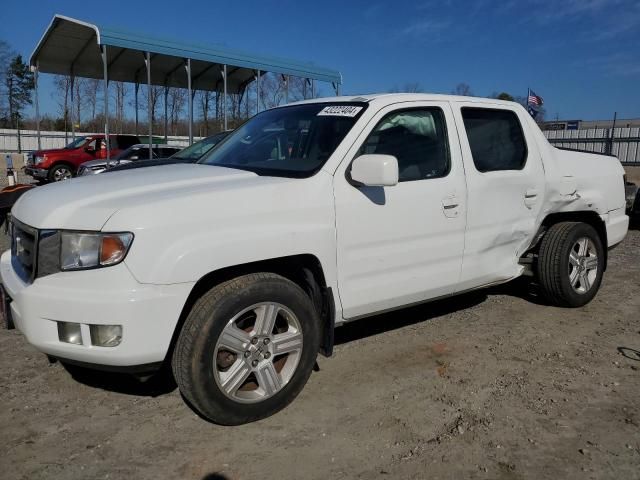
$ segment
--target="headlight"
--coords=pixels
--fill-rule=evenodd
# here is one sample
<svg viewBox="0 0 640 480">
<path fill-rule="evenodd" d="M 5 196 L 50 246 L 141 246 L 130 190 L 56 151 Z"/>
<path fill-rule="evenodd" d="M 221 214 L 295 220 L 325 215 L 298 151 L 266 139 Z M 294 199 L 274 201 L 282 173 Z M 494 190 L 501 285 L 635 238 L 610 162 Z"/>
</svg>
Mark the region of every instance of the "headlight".
<svg viewBox="0 0 640 480">
<path fill-rule="evenodd" d="M 45 157 L 46 156 L 35 156 L 34 161 L 36 165 L 42 163 L 44 161 Z"/>
<path fill-rule="evenodd" d="M 60 267 L 62 271 L 93 268 L 114 265 L 122 261 L 126 255 L 133 239 L 133 233 L 91 233 L 69 232 L 62 231 L 61 235 L 60 248 Z"/>
</svg>

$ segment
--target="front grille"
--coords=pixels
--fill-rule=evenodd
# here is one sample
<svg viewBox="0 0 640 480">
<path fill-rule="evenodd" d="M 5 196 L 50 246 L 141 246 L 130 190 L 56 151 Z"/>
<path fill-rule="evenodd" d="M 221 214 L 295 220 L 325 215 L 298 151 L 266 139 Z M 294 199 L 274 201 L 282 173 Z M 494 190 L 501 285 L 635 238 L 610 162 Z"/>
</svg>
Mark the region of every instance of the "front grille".
<svg viewBox="0 0 640 480">
<path fill-rule="evenodd" d="M 33 228 L 23 224 L 16 219 L 12 219 L 11 254 L 13 268 L 24 282 L 32 283 L 35 273 L 37 255 L 38 231 Z"/>
</svg>

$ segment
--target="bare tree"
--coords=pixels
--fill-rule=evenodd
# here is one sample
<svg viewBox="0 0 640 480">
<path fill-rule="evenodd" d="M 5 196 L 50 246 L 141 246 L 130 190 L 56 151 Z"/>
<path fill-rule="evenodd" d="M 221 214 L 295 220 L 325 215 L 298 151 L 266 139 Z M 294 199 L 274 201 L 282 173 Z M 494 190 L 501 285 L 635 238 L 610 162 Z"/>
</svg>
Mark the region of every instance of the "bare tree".
<svg viewBox="0 0 640 480">
<path fill-rule="evenodd" d="M 115 127 L 117 133 L 123 133 L 123 126 L 125 119 L 125 104 L 127 92 L 127 88 L 125 82 L 114 82 L 115 112 Z"/>
<path fill-rule="evenodd" d="M 63 121 L 65 136 L 65 142 L 69 141 L 68 140 L 69 113 L 69 99 L 71 87 L 71 77 L 64 75 L 56 75 L 53 82 L 54 86 L 54 91 L 52 95 L 58 106 L 58 112 Z"/>
<path fill-rule="evenodd" d="M 285 101 L 285 86 L 281 76 L 276 74 L 269 73 L 261 76 L 260 103 L 266 108 L 272 108 L 279 105 Z"/>
<path fill-rule="evenodd" d="M 4 119 L 5 122 L 10 123 L 8 109 L 8 99 L 7 84 L 6 80 L 12 58 L 15 54 L 8 43 L 0 39 L 0 118 Z"/>
<path fill-rule="evenodd" d="M 101 81 L 97 79 L 85 79 L 82 85 L 83 93 L 82 97 L 86 107 L 89 109 L 90 115 L 90 130 L 96 130 L 97 128 L 96 121 L 98 93 L 100 87 Z"/>
<path fill-rule="evenodd" d="M 172 135 L 177 135 L 177 127 L 180 115 L 184 109 L 187 99 L 188 94 L 186 90 L 179 88 L 169 88 L 167 100 L 168 100 L 168 118 L 171 128 Z"/>
<path fill-rule="evenodd" d="M 473 96 L 473 93 L 470 86 L 468 84 L 464 83 L 459 83 L 452 92 L 452 94 L 456 95 L 465 96 Z"/>
<path fill-rule="evenodd" d="M 144 105 L 145 111 L 146 112 L 149 106 L 151 106 L 151 119 L 152 123 L 156 123 L 157 113 L 158 104 L 160 99 L 163 95 L 163 87 L 159 86 L 151 86 L 150 90 L 148 87 L 141 88 L 142 94 L 142 100 L 141 104 Z"/>
<path fill-rule="evenodd" d="M 210 91 L 198 91 L 198 102 L 200 106 L 202 117 L 204 131 L 204 135 L 207 136 L 209 129 L 209 117 L 211 102 L 213 98 L 214 93 Z"/>
<path fill-rule="evenodd" d="M 419 82 L 409 82 L 404 84 L 402 88 L 395 86 L 389 89 L 389 93 L 421 93 L 425 91 Z"/>
<path fill-rule="evenodd" d="M 74 117 L 73 121 L 77 124 L 77 128 L 81 128 L 82 110 L 85 103 L 83 99 L 86 88 L 85 89 L 85 84 L 87 80 L 82 78 L 74 78 L 73 95 L 74 96 L 73 103 Z"/>
</svg>

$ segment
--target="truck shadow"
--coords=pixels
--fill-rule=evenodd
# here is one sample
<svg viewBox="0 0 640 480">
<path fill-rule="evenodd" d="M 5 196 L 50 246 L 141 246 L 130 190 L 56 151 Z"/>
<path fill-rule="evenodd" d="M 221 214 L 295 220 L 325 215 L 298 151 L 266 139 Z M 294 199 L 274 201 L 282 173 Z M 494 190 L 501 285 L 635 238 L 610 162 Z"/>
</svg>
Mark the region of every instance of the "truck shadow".
<svg viewBox="0 0 640 480">
<path fill-rule="evenodd" d="M 420 323 L 461 310 L 467 309 L 482 303 L 487 299 L 487 291 L 480 290 L 465 294 L 408 307 L 373 316 L 368 317 L 346 323 L 335 330 L 335 345 L 345 344 Z"/>
<path fill-rule="evenodd" d="M 362 339 L 408 326 L 428 321 L 434 318 L 470 308 L 483 303 L 491 295 L 504 295 L 519 298 L 538 305 L 549 305 L 539 292 L 536 286 L 529 279 L 521 277 L 510 282 L 496 286 L 478 290 L 425 303 L 411 307 L 407 307 L 382 314 L 364 318 L 347 323 L 335 330 L 335 344 L 339 345 Z"/>
<path fill-rule="evenodd" d="M 619 353 L 625 357 L 625 358 L 636 361 L 640 361 L 640 351 L 627 347 L 618 347 L 617 349 Z"/>
<path fill-rule="evenodd" d="M 62 363 L 62 365 L 75 381 L 94 388 L 135 396 L 157 397 L 174 391 L 177 387 L 172 374 L 169 368 L 163 368 L 154 374 L 147 377 L 140 377 L 125 373 L 102 371 L 95 370 L 71 364 Z"/>
<path fill-rule="evenodd" d="M 471 308 L 486 301 L 489 295 L 505 295 L 521 298 L 534 303 L 545 304 L 527 279 L 519 279 L 503 285 L 471 292 L 389 312 L 349 322 L 335 330 L 335 345 L 345 344 L 413 325 L 429 321 L 434 318 Z M 91 387 L 129 395 L 155 397 L 173 392 L 177 387 L 170 368 L 166 366 L 148 378 L 139 378 L 129 374 L 94 370 L 70 364 L 62 364 L 74 380 Z"/>
</svg>

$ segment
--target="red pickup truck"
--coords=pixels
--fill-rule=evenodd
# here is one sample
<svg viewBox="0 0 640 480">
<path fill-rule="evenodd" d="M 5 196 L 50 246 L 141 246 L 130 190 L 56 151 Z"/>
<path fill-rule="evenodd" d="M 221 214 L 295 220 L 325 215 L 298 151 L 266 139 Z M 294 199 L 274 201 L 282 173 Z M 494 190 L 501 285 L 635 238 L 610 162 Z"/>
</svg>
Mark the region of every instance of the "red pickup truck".
<svg viewBox="0 0 640 480">
<path fill-rule="evenodd" d="M 28 154 L 25 167 L 25 173 L 38 180 L 46 182 L 55 182 L 68 179 L 74 176 L 80 164 L 91 160 L 107 158 L 107 148 L 104 134 L 78 137 L 63 149 L 55 149 L 35 151 Z M 121 152 L 133 145 L 141 143 L 139 137 L 132 135 L 109 135 L 109 157 L 113 158 Z"/>
</svg>

